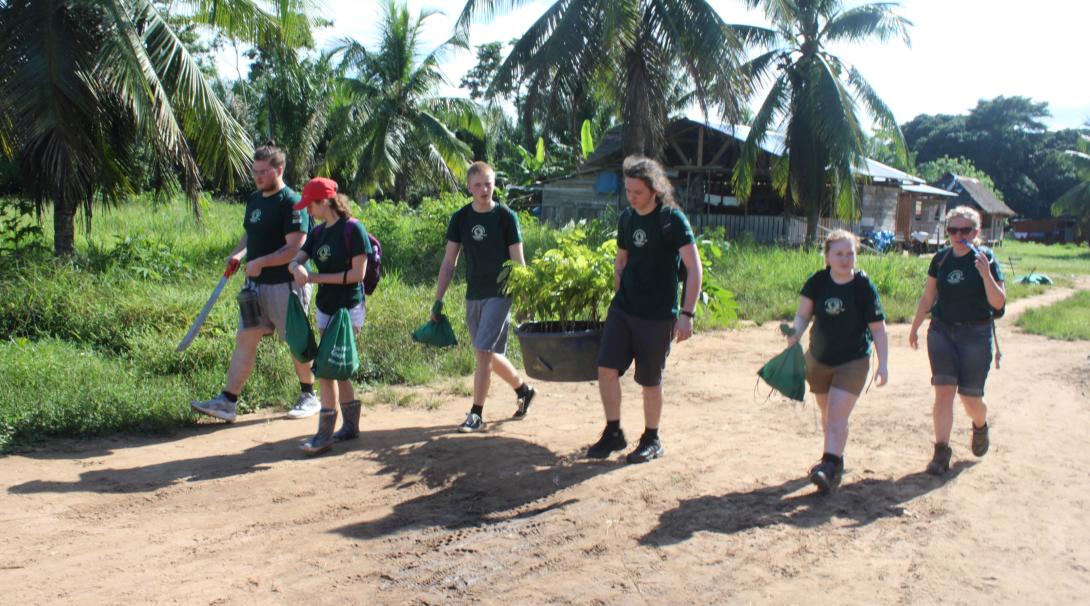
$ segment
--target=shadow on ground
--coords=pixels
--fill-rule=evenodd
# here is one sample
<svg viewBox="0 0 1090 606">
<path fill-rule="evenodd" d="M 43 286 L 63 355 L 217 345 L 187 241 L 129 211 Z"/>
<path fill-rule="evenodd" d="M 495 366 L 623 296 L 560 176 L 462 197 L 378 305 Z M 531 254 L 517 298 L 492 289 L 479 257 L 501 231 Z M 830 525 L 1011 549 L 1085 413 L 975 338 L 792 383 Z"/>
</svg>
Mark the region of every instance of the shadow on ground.
<svg viewBox="0 0 1090 606">
<path fill-rule="evenodd" d="M 806 528 L 820 526 L 835 517 L 852 519 L 855 527 L 864 526 L 880 519 L 903 516 L 906 512 L 905 504 L 955 479 L 961 472 L 975 465 L 976 461 L 958 461 L 944 477 L 937 478 L 920 471 L 895 480 L 864 480 L 843 485 L 834 496 L 821 496 L 811 491 L 798 495 L 792 494 L 810 485 L 806 479 L 797 479 L 774 486 L 716 496 L 704 496 L 682 501 L 679 506 L 662 514 L 658 526 L 639 540 L 641 545 L 665 546 L 682 542 L 701 531 L 727 534 L 776 525 L 789 525 Z"/>
<path fill-rule="evenodd" d="M 333 531 L 350 538 L 363 539 L 390 535 L 409 529 L 436 527 L 453 529 L 487 525 L 536 515 L 565 507 L 576 500 L 556 500 L 557 493 L 597 475 L 617 469 L 623 464 L 615 462 L 594 462 L 582 459 L 582 453 L 560 455 L 540 445 L 503 435 L 475 434 L 467 435 L 457 434 L 450 428 L 414 428 L 416 440 L 392 439 L 381 432 L 361 434 L 361 450 L 365 457 L 380 464 L 379 474 L 389 476 L 385 488 L 412 489 L 419 495 L 396 503 L 391 513 L 379 519 L 352 524 Z"/>
</svg>

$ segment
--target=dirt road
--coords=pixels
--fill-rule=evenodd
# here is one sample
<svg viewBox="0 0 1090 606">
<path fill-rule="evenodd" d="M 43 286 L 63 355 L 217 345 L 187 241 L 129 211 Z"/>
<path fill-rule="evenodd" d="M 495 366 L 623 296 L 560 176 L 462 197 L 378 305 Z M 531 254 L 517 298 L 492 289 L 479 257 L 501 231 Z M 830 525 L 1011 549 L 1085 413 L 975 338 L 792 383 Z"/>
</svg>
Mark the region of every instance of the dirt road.
<svg viewBox="0 0 1090 606">
<path fill-rule="evenodd" d="M 999 326 L 1004 366 L 991 374 L 992 450 L 980 460 L 969 453 L 969 420 L 957 411 L 953 470 L 942 481 L 923 474 L 932 447 L 927 355 L 907 348 L 907 326 L 891 326 L 891 384 L 864 395 L 853 416 L 844 487 L 832 498 L 817 497 L 803 477 L 822 449 L 813 405 L 754 400 L 755 370 L 783 346 L 775 324 L 701 335 L 675 348 L 667 373 L 667 405 L 661 430 L 667 457 L 643 466 L 588 462 L 579 456 L 602 428 L 601 411 L 595 384 L 545 385 L 527 420 L 510 421 L 514 397 L 498 385 L 486 410 L 487 434 L 457 434 L 469 399 L 439 390 L 420 397 L 442 401 L 438 409 L 376 407 L 364 412 L 362 439 L 327 456 L 304 458 L 297 449 L 316 424 L 257 414 L 229 426 L 203 424 L 166 438 L 125 437 L 57 445 L 48 450 L 0 459 L 0 586 L 7 604 L 645 604 L 776 603 L 877 604 L 1086 603 L 1090 588 L 1090 346 L 1025 335 L 1012 328 L 1019 302 Z M 643 428 L 637 390 L 626 381 L 624 426 L 633 441 Z M 1033 303 L 1063 296 L 1058 290 Z"/>
</svg>

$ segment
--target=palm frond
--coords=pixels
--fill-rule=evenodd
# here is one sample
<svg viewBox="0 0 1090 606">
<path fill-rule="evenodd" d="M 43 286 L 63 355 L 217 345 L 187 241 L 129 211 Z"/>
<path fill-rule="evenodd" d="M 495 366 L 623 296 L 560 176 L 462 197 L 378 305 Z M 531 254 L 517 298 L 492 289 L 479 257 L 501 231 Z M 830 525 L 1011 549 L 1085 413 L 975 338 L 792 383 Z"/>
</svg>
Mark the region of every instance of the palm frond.
<svg viewBox="0 0 1090 606">
<path fill-rule="evenodd" d="M 835 15 L 826 23 L 820 35 L 827 42 L 858 42 L 874 36 L 884 42 L 892 37 L 899 37 L 907 45 L 911 45 L 909 30 L 912 26 L 912 22 L 894 12 L 897 3 L 874 3 L 856 7 Z"/>
<path fill-rule="evenodd" d="M 761 149 L 760 145 L 788 107 L 791 99 L 791 87 L 788 73 L 780 75 L 772 85 L 753 121 L 749 135 L 743 144 L 739 158 L 732 175 L 732 183 L 738 198 L 744 202 L 748 200 L 756 178 L 757 162 Z"/>
</svg>

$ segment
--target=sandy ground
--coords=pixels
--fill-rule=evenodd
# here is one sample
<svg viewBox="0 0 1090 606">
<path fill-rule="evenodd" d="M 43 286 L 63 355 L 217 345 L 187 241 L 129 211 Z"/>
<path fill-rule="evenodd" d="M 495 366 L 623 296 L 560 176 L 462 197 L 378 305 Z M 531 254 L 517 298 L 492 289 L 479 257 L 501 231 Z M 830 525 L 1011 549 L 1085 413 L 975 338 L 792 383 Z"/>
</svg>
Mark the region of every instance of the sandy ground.
<svg viewBox="0 0 1090 606">
<path fill-rule="evenodd" d="M 969 453 L 969 421 L 960 410 L 956 416 L 953 470 L 944 480 L 922 473 L 932 448 L 927 355 L 907 348 L 907 326 L 891 326 L 891 384 L 865 394 L 852 418 L 845 484 L 832 498 L 816 496 L 803 477 L 822 449 L 814 406 L 754 397 L 755 370 L 782 346 L 775 324 L 700 335 L 676 348 L 667 372 L 667 405 L 662 428 L 666 457 L 645 465 L 586 461 L 579 456 L 601 430 L 602 416 L 594 384 L 544 384 L 527 420 L 512 421 L 513 395 L 494 385 L 486 434 L 457 434 L 469 399 L 440 390 L 420 396 L 441 401 L 439 409 L 376 407 L 365 412 L 362 439 L 319 458 L 301 457 L 298 446 L 316 424 L 257 413 L 230 426 L 203 424 L 164 438 L 127 437 L 57 444 L 47 450 L 0 459 L 0 602 L 7 604 L 659 604 L 762 603 L 897 604 L 1088 603 L 1090 591 L 1090 346 L 1024 335 L 1012 327 L 1021 302 L 1012 305 L 999 330 L 1005 362 L 989 379 L 993 449 L 981 460 Z M 626 380 L 624 425 L 633 441 L 643 428 L 637 390 Z M 1059 289 L 1027 304 L 1040 304 L 1070 293 Z"/>
</svg>

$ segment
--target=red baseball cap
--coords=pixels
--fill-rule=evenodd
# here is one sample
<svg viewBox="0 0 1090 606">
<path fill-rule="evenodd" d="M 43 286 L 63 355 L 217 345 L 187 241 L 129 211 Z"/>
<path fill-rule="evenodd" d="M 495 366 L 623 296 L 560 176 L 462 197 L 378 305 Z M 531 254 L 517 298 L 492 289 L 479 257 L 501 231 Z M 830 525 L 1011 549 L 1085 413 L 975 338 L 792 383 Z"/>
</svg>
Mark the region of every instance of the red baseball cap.
<svg viewBox="0 0 1090 606">
<path fill-rule="evenodd" d="M 330 179 L 321 177 L 317 177 L 310 180 L 303 188 L 300 201 L 292 206 L 293 210 L 301 210 L 316 201 L 330 199 L 336 197 L 338 187 L 336 182 Z"/>
</svg>

